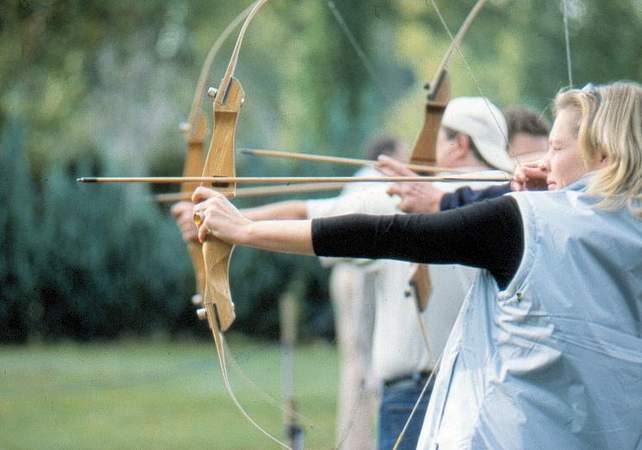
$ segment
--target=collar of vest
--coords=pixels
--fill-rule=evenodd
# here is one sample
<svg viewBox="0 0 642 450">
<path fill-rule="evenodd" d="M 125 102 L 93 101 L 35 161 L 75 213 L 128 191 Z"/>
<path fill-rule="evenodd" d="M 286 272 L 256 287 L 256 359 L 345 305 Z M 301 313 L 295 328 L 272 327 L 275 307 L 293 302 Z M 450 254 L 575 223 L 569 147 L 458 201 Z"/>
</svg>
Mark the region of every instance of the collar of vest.
<svg viewBox="0 0 642 450">
<path fill-rule="evenodd" d="M 561 189 L 563 191 L 586 191 L 588 185 L 595 172 L 589 172 L 581 178 L 570 184 Z"/>
</svg>

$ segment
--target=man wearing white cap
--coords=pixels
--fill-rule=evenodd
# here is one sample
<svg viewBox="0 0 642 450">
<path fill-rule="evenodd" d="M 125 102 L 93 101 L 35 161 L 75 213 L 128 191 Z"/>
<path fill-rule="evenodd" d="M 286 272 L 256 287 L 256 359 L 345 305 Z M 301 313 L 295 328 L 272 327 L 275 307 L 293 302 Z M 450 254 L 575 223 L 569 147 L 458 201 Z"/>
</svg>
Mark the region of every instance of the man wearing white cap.
<svg viewBox="0 0 642 450">
<path fill-rule="evenodd" d="M 500 110 L 487 99 L 482 97 L 460 97 L 450 101 L 443 116 L 441 129 L 438 136 L 436 162 L 438 166 L 458 168 L 485 169 L 496 169 L 507 172 L 512 172 L 514 166 L 507 153 L 507 128 L 505 119 Z"/>
<path fill-rule="evenodd" d="M 400 206 L 403 211 L 409 213 L 431 213 L 453 209 L 479 201 L 498 197 L 512 191 L 510 183 L 495 185 L 482 189 L 473 189 L 469 186 L 462 186 L 451 192 L 439 189 L 428 183 L 410 185 L 406 184 L 394 186 L 389 190 L 391 194 L 397 195 L 402 198 Z M 504 114 L 508 124 L 508 139 L 510 154 L 525 163 L 519 167 L 525 177 L 537 176 L 537 171 L 532 169 L 532 164 L 527 164 L 535 161 L 545 153 L 548 147 L 548 136 L 550 125 L 539 113 L 526 107 L 516 106 L 506 109 Z M 389 175 L 402 176 L 416 176 L 416 173 L 406 168 L 404 164 L 389 158 L 384 158 L 379 163 L 380 169 Z M 488 166 L 504 167 L 505 162 L 491 163 L 487 161 Z M 446 132 L 447 136 L 454 137 L 455 132 L 451 130 Z M 485 159 L 482 155 L 478 155 L 477 160 Z M 496 130 L 501 131 L 499 125 Z"/>
</svg>

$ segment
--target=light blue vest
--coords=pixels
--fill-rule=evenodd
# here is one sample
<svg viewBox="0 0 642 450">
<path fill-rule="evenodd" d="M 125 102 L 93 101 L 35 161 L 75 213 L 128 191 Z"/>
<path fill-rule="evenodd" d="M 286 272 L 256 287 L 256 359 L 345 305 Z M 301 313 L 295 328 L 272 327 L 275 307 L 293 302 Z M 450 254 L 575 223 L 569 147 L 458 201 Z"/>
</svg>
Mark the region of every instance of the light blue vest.
<svg viewBox="0 0 642 450">
<path fill-rule="evenodd" d="M 593 208 L 594 200 L 583 193 L 584 179 L 563 191 L 511 194 L 517 200 L 524 224 L 525 251 L 520 267 L 507 289 L 500 292 L 493 277 L 485 270 L 479 275 L 464 304 L 448 341 L 419 442 L 421 449 L 636 449 L 642 449 L 642 222 L 624 210 L 609 212 Z"/>
</svg>

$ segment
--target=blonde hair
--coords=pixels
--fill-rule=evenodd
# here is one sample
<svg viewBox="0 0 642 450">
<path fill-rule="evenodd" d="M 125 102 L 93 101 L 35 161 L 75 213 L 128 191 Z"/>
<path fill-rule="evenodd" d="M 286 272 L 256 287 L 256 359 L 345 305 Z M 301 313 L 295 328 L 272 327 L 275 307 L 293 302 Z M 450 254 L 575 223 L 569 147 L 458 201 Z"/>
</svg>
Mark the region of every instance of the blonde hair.
<svg viewBox="0 0 642 450">
<path fill-rule="evenodd" d="M 635 82 L 620 82 L 599 86 L 588 85 L 583 89 L 574 89 L 559 93 L 554 102 L 556 112 L 569 108 L 575 109 L 580 115 L 577 132 L 580 155 L 587 164 L 596 158 L 607 158 L 607 166 L 597 170 L 588 187 L 588 193 L 603 197 L 598 206 L 611 210 L 626 207 L 636 216 L 642 219 L 642 87 Z"/>
</svg>

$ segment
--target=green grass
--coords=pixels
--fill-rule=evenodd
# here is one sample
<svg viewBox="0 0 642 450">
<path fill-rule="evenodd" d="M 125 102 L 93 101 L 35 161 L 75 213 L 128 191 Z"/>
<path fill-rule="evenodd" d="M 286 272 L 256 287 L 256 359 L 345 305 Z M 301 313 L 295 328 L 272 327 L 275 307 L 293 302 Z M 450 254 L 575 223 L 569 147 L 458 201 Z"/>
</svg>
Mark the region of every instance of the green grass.
<svg viewBox="0 0 642 450">
<path fill-rule="evenodd" d="M 79 345 L 69 343 L 57 345 L 34 345 L 23 347 L 0 347 L 0 449 L 266 449 L 278 448 L 244 419 L 230 400 L 222 384 L 213 343 L 187 342 L 124 341 L 115 343 Z M 269 395 L 281 405 L 281 357 L 278 345 L 252 341 L 233 335 L 229 342 L 233 356 L 243 371 L 239 373 L 231 363 L 229 369 L 234 392 L 252 417 L 277 437 L 282 438 L 282 411 L 264 395 Z M 306 449 L 331 449 L 334 441 L 334 416 L 337 373 L 335 349 L 328 344 L 299 346 L 296 351 L 296 394 L 300 411 L 309 421 L 305 426 Z M 244 375 L 254 383 L 247 382 Z"/>
</svg>

